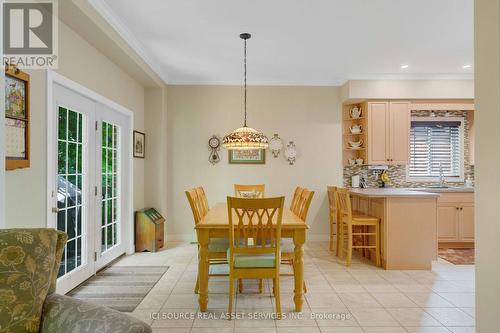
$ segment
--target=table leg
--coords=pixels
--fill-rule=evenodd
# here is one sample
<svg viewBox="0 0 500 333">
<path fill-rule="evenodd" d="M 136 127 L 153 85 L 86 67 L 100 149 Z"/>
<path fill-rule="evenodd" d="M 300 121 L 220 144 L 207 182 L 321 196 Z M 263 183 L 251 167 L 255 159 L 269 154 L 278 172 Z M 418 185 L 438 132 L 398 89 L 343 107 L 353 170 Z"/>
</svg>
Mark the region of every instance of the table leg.
<svg viewBox="0 0 500 333">
<path fill-rule="evenodd" d="M 295 247 L 294 252 L 294 262 L 293 260 L 294 268 L 294 281 L 295 285 L 294 288 L 294 294 L 295 312 L 301 312 L 304 299 L 303 295 L 304 277 L 303 278 L 304 272 L 303 247 L 304 242 L 305 244 L 305 230 L 296 230 L 294 233 L 294 243 Z"/>
<path fill-rule="evenodd" d="M 208 283 L 209 265 L 208 250 L 209 238 L 209 234 L 208 230 L 199 229 L 198 231 L 197 229 L 199 246 L 198 261 L 199 291 L 199 303 L 200 311 L 204 312 L 207 310 L 208 300 Z"/>
</svg>

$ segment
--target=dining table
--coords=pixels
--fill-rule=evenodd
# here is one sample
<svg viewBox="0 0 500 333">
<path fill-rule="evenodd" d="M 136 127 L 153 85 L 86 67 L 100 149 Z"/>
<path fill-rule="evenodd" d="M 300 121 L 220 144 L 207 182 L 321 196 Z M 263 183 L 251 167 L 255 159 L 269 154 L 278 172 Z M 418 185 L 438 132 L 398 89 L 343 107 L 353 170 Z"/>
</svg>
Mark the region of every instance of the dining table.
<svg viewBox="0 0 500 333">
<path fill-rule="evenodd" d="M 229 239 L 229 223 L 227 203 L 217 203 L 211 208 L 195 227 L 197 234 L 199 246 L 198 260 L 199 290 L 199 305 L 201 313 L 207 311 L 208 301 L 208 289 L 209 267 L 208 246 L 211 238 L 225 238 Z M 288 208 L 284 208 L 283 212 L 281 230 L 281 238 L 293 239 L 294 247 L 293 261 L 294 269 L 294 303 L 296 312 L 301 312 L 304 299 L 304 252 L 303 247 L 306 240 L 306 232 L 308 228 L 307 224 Z M 274 225 L 277 222 L 273 221 Z"/>
</svg>

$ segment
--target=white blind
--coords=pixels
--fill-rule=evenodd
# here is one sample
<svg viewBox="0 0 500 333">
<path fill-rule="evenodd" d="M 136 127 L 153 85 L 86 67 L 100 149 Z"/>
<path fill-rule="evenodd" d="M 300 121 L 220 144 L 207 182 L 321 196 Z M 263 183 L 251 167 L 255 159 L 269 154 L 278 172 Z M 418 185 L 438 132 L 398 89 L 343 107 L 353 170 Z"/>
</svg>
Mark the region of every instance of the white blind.
<svg viewBox="0 0 500 333">
<path fill-rule="evenodd" d="M 409 176 L 413 178 L 418 178 L 439 177 L 439 171 L 441 163 L 444 177 L 460 177 L 461 169 L 461 144 L 460 135 L 461 121 L 412 121 L 410 133 L 410 155 Z"/>
</svg>

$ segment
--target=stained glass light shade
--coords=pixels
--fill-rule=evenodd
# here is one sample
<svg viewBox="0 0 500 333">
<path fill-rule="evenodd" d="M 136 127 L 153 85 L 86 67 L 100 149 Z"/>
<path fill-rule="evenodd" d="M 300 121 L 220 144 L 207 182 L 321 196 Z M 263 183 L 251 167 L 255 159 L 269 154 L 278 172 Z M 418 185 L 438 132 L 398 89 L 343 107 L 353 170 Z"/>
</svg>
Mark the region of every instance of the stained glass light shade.
<svg viewBox="0 0 500 333">
<path fill-rule="evenodd" d="M 223 140 L 222 146 L 227 149 L 240 150 L 263 149 L 268 148 L 268 138 L 262 133 L 250 127 L 243 126 L 237 129 L 232 132 L 224 137 Z"/>
</svg>

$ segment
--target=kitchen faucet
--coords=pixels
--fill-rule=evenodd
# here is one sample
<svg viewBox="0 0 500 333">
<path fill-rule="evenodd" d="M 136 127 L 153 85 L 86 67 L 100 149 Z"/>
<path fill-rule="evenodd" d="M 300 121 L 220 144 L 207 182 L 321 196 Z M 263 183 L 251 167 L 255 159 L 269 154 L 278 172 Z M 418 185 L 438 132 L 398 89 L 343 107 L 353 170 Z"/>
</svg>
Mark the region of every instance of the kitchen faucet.
<svg viewBox="0 0 500 333">
<path fill-rule="evenodd" d="M 444 187 L 446 186 L 443 172 L 442 163 L 443 162 L 439 162 L 439 185 L 440 187 Z"/>
</svg>

